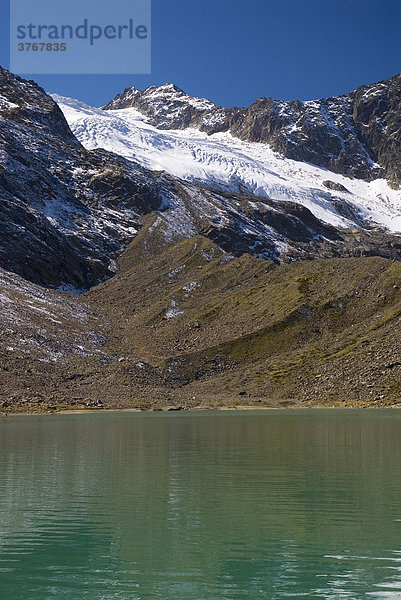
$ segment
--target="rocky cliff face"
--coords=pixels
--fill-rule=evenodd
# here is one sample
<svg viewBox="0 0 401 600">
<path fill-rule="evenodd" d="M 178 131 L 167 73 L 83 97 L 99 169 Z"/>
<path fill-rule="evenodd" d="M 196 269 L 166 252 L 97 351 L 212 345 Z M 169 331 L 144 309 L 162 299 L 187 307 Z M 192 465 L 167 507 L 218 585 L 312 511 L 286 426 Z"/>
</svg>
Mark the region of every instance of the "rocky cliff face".
<svg viewBox="0 0 401 600">
<path fill-rule="evenodd" d="M 87 288 L 113 274 L 113 262 L 136 233 L 140 216 L 160 206 L 159 184 L 155 175 L 102 150 L 87 152 L 72 134 L 59 108 L 43 90 L 33 82 L 23 80 L 0 68 L 0 219 L 1 227 L 0 250 L 0 266 L 39 284 L 55 287 L 65 284 L 77 288 Z"/>
<path fill-rule="evenodd" d="M 295 101 L 286 102 L 263 97 L 247 108 L 235 108 L 228 109 L 216 106 L 209 101 L 189 96 L 172 84 L 159 87 L 152 87 L 142 92 L 130 87 L 103 108 L 110 109 L 133 107 L 148 117 L 151 124 L 163 129 L 183 129 L 192 126 L 210 134 L 227 130 L 242 140 L 267 143 L 276 151 L 289 158 L 309 162 L 342 174 L 367 180 L 386 177 L 391 185 L 397 186 L 401 185 L 401 74 L 385 81 L 362 87 L 348 94 L 337 97 L 305 102 Z"/>
</svg>

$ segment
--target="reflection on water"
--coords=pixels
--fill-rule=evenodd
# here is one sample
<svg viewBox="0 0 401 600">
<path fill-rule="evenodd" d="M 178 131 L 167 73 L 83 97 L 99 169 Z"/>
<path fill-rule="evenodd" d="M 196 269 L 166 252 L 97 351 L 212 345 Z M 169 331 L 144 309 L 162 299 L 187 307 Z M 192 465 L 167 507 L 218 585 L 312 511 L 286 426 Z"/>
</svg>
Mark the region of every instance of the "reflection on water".
<svg viewBox="0 0 401 600">
<path fill-rule="evenodd" d="M 117 414 L 8 418 L 0 421 L 0 597 L 8 599 L 151 600 L 240 600 L 292 598 L 347 599 L 401 599 L 401 413 L 394 411 L 311 410 L 237 413 L 161 414 Z"/>
</svg>

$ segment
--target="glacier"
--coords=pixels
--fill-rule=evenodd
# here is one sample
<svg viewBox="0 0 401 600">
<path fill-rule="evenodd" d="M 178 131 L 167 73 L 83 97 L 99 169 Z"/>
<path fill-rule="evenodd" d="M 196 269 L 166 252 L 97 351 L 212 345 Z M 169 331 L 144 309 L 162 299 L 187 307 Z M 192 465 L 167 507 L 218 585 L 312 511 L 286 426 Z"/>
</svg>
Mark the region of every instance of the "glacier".
<svg viewBox="0 0 401 600">
<path fill-rule="evenodd" d="M 105 110 L 87 105 L 77 100 L 53 94 L 53 99 L 57 102 L 74 134 L 87 150 L 102 148 L 154 171 L 164 171 L 173 176 L 218 190 L 247 193 L 276 200 L 297 202 L 310 210 L 317 218 L 336 227 L 351 228 L 359 227 L 370 228 L 380 227 L 393 232 L 401 232 L 401 190 L 391 189 L 385 179 L 377 179 L 370 182 L 341 175 L 311 164 L 286 158 L 271 149 L 266 143 L 241 141 L 228 132 L 222 132 L 209 135 L 194 128 L 175 130 L 161 130 L 150 124 L 145 116 L 133 108 Z M 351 207 L 349 214 L 337 210 L 339 200 Z M 323 184 L 328 181 L 344 187 L 341 191 L 329 189 Z"/>
</svg>

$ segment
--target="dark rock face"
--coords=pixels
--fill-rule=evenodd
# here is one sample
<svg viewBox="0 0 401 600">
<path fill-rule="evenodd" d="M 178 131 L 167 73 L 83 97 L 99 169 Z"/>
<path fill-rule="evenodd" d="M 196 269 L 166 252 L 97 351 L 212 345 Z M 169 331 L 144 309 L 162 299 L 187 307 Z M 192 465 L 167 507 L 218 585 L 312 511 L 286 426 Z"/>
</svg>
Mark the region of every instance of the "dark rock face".
<svg viewBox="0 0 401 600">
<path fill-rule="evenodd" d="M 309 162 L 341 174 L 370 180 L 384 175 L 384 170 L 374 163 L 372 150 L 364 144 L 359 135 L 358 130 L 352 116 L 353 106 L 353 94 L 310 102 L 283 102 L 270 99 L 260 99 L 248 108 L 238 112 L 232 116 L 230 127 L 231 133 L 243 140 L 268 143 L 276 151 L 291 159 Z"/>
<path fill-rule="evenodd" d="M 227 109 L 213 105 L 210 101 L 190 97 L 171 84 L 157 88 L 152 86 L 143 92 L 130 87 L 103 108 L 110 109 L 134 107 L 148 117 L 151 124 L 164 129 L 183 129 L 187 127 L 195 127 L 210 134 L 220 131 L 228 131 L 242 140 L 267 143 L 276 151 L 291 159 L 306 161 L 345 175 L 370 180 L 380 177 L 386 177 L 390 184 L 398 187 L 401 183 L 401 74 L 386 81 L 362 87 L 351 93 L 337 97 L 307 102 L 294 101 L 286 102 L 262 97 L 249 107 Z"/>
<path fill-rule="evenodd" d="M 338 228 L 324 223 L 315 217 L 308 208 L 294 202 L 266 200 L 256 208 L 246 208 L 241 215 L 231 212 L 227 212 L 228 220 L 223 227 L 213 223 L 200 232 L 224 250 L 238 256 L 247 253 L 268 259 L 275 263 L 324 258 L 375 256 L 401 261 L 401 236 L 390 234 L 381 229 L 356 229 L 350 230 Z M 239 194 L 231 195 L 231 199 L 240 200 L 245 205 L 247 198 L 254 207 L 254 198 Z M 346 213 L 346 206 L 341 207 Z"/>
<path fill-rule="evenodd" d="M 121 158 L 101 150 L 87 152 L 75 138 L 56 103 L 34 82 L 25 81 L 0 68 L 0 266 L 21 275 L 33 282 L 54 287 L 66 284 L 79 288 L 87 288 L 113 274 L 113 261 L 132 238 L 138 227 L 138 217 L 160 206 L 159 183 L 154 175 Z"/>
<path fill-rule="evenodd" d="M 377 161 L 384 170 L 390 183 L 399 186 L 401 182 L 401 74 L 386 81 L 370 86 L 363 86 L 354 93 L 353 112 L 353 118 L 358 132 L 358 136 L 370 151 L 372 159 Z"/>
</svg>

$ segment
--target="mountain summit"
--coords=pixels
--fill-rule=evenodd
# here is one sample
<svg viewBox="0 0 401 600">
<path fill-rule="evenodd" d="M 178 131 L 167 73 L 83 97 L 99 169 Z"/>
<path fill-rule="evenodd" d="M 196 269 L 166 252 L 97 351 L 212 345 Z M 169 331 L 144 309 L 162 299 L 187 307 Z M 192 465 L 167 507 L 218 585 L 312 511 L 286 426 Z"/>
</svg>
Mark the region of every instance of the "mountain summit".
<svg viewBox="0 0 401 600">
<path fill-rule="evenodd" d="M 172 83 L 157 86 L 151 86 L 143 92 L 133 87 L 127 89 L 104 107 L 105 110 L 114 110 L 128 108 L 135 108 L 150 119 L 151 123 L 161 129 L 184 129 L 188 127 L 197 127 L 203 131 L 203 127 L 206 122 L 211 126 L 214 115 L 220 114 L 223 109 L 217 107 L 210 101 L 205 99 L 192 97 Z M 226 126 L 218 127 L 216 122 L 216 128 L 210 129 L 210 133 L 227 130 Z M 225 114 L 221 113 L 222 119 Z"/>
</svg>

